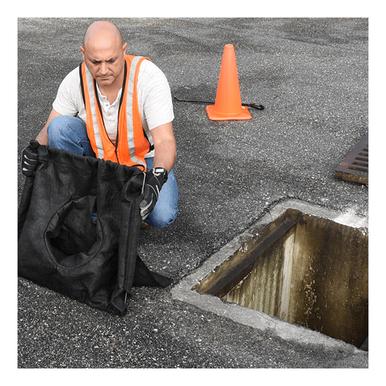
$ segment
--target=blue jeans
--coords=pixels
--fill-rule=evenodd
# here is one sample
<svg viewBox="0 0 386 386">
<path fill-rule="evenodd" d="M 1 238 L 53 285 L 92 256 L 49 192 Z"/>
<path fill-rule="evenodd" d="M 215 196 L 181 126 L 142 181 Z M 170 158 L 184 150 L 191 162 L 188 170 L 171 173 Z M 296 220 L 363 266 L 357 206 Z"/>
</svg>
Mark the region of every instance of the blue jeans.
<svg viewBox="0 0 386 386">
<path fill-rule="evenodd" d="M 77 117 L 67 116 L 59 116 L 50 122 L 48 129 L 48 147 L 63 150 L 75 154 L 95 157 L 88 138 L 85 124 L 83 120 Z M 178 199 L 179 195 L 177 182 L 173 170 L 168 173 L 168 179 L 162 188 L 157 202 L 153 210 L 147 218 L 145 222 L 157 228 L 163 228 L 174 222 L 177 216 L 178 208 Z M 146 161 L 148 170 L 153 167 L 153 158 L 147 158 Z"/>
</svg>

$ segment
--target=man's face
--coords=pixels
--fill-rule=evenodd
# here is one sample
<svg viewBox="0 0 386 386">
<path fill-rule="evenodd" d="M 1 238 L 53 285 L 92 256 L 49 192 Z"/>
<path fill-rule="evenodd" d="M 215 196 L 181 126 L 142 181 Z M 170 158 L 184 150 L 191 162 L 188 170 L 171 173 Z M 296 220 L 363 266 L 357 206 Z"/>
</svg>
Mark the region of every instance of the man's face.
<svg viewBox="0 0 386 386">
<path fill-rule="evenodd" d="M 83 54 L 84 60 L 89 70 L 99 86 L 109 86 L 113 84 L 117 81 L 122 81 L 125 60 L 124 57 L 127 44 L 113 44 L 113 42 L 105 42 L 101 41 L 93 44 L 88 44 L 84 47 L 80 47 Z"/>
</svg>

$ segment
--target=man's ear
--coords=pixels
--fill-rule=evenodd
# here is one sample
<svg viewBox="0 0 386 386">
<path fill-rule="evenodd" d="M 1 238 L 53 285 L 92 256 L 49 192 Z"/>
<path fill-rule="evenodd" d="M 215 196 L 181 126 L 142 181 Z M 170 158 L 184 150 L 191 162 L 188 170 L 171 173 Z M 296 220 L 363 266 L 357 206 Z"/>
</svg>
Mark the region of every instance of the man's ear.
<svg viewBox="0 0 386 386">
<path fill-rule="evenodd" d="M 84 60 L 85 60 L 85 50 L 83 46 L 81 46 L 80 49 L 81 52 Z"/>
<path fill-rule="evenodd" d="M 125 42 L 122 47 L 123 54 L 127 53 L 126 52 L 127 47 L 127 43 Z"/>
</svg>

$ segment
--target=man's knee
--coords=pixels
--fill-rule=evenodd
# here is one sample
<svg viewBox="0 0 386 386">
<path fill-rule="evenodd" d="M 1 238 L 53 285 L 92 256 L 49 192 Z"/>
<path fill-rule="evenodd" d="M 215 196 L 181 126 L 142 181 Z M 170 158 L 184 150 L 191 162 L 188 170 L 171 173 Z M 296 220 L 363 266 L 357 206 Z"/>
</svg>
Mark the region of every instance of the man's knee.
<svg viewBox="0 0 386 386">
<path fill-rule="evenodd" d="M 168 226 L 174 222 L 177 216 L 177 212 L 178 212 L 177 208 L 173 208 L 169 206 L 168 207 L 162 206 L 161 208 L 157 208 L 157 206 L 156 206 L 149 216 L 147 220 L 148 223 L 152 226 L 156 228 L 164 228 Z"/>
<path fill-rule="evenodd" d="M 60 148 L 62 143 L 67 137 L 71 136 L 74 130 L 78 130 L 81 124 L 80 119 L 76 117 L 70 116 L 58 116 L 53 119 L 48 126 L 47 130 L 48 140 L 48 146 L 55 148 Z"/>
<path fill-rule="evenodd" d="M 60 143 L 63 138 L 68 127 L 68 118 L 70 118 L 71 117 L 63 116 L 58 116 L 52 120 L 48 126 L 47 130 L 48 138 L 48 146 L 51 147 L 55 147 L 60 144 Z"/>
</svg>

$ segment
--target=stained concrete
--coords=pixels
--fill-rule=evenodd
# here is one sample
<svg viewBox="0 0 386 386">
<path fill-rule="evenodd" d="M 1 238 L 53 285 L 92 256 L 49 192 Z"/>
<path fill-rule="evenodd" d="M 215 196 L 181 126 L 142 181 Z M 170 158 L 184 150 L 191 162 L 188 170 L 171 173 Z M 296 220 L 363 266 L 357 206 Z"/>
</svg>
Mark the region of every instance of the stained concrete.
<svg viewBox="0 0 386 386">
<path fill-rule="evenodd" d="M 166 230 L 148 230 L 143 233 L 139 249 L 141 256 L 152 269 L 172 277 L 175 284 L 202 264 L 214 253 L 247 228 L 277 203 L 289 198 L 297 198 L 342 212 L 367 216 L 367 187 L 334 179 L 334 168 L 346 153 L 367 130 L 367 77 L 368 24 L 366 19 L 207 19 L 116 19 L 117 24 L 129 41 L 129 52 L 149 56 L 165 73 L 175 94 L 193 99 L 214 98 L 223 44 L 231 43 L 235 45 L 243 101 L 265 104 L 265 111 L 252 111 L 253 120 L 241 122 L 208 122 L 203 106 L 176 102 L 174 125 L 178 149 L 176 173 L 180 189 L 180 213 L 175 223 Z M 301 344 L 282 339 L 274 333 L 243 325 L 172 298 L 169 288 L 163 290 L 146 288 L 133 288 L 128 315 L 121 319 L 93 309 L 20 278 L 19 284 L 18 367 L 334 367 L 367 367 L 367 355 L 308 342 Z M 35 136 L 47 117 L 61 79 L 80 62 L 79 44 L 90 19 L 20 19 L 18 43 L 19 78 L 18 111 L 18 139 L 19 151 Z M 23 178 L 19 174 L 21 190 Z"/>
<path fill-rule="evenodd" d="M 355 352 L 356 348 L 347 345 L 361 347 L 368 335 L 368 248 L 366 218 L 347 217 L 345 223 L 339 213 L 296 200 L 287 200 L 277 205 L 242 234 L 236 237 L 207 260 L 201 267 L 185 278 L 172 291 L 172 296 L 217 314 L 226 316 L 237 322 L 263 330 L 269 330 L 286 339 L 302 343 L 309 341 L 331 347 L 339 347 Z M 206 295 L 213 295 L 225 300 L 227 304 L 216 300 Z"/>
</svg>

